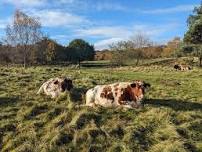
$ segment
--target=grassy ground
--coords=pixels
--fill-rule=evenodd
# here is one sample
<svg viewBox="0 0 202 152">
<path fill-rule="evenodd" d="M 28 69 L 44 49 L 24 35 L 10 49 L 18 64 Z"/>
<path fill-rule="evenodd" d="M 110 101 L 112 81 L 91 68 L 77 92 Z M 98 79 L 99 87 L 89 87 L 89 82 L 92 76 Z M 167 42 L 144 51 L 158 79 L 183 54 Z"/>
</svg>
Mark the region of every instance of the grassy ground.
<svg viewBox="0 0 202 152">
<path fill-rule="evenodd" d="M 182 72 L 176 71 L 171 68 L 155 65 L 146 67 L 143 66 L 134 68 L 130 67 L 110 68 L 84 68 L 79 71 L 65 67 L 33 67 L 25 69 L 10 67 L 11 68 L 0 67 L 0 151 L 22 151 L 26 152 L 31 151 L 35 151 L 39 152 L 44 151 L 80 151 L 101 152 L 110 151 L 119 152 L 123 151 L 128 152 L 132 151 L 171 152 L 202 151 L 202 69 L 194 68 L 194 71 Z M 140 79 L 151 83 L 152 87 L 146 96 L 145 106 L 141 109 L 131 110 L 119 109 L 121 108 L 114 109 L 98 107 L 94 109 L 87 107 L 79 106 L 84 104 L 84 95 L 86 90 L 98 84 L 105 84 L 120 81 L 126 81 Z M 54 76 L 67 76 L 73 79 L 75 87 L 70 94 L 64 94 L 59 98 L 54 100 L 42 95 L 36 95 L 37 90 L 44 81 Z"/>
</svg>

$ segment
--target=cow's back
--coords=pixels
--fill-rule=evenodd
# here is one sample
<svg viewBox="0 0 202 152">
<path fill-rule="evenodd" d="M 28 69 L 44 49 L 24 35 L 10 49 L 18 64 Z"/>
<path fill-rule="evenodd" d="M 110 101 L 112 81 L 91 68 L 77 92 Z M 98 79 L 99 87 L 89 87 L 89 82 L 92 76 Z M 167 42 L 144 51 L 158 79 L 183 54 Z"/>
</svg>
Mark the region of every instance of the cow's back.
<svg viewBox="0 0 202 152">
<path fill-rule="evenodd" d="M 118 100 L 119 100 L 122 93 L 122 90 L 127 87 L 128 83 L 126 82 L 120 82 L 122 83 L 117 83 L 106 85 L 99 85 L 93 88 L 88 90 L 86 94 L 86 105 L 92 106 L 95 105 L 100 105 L 105 107 L 118 106 L 119 104 Z"/>
</svg>

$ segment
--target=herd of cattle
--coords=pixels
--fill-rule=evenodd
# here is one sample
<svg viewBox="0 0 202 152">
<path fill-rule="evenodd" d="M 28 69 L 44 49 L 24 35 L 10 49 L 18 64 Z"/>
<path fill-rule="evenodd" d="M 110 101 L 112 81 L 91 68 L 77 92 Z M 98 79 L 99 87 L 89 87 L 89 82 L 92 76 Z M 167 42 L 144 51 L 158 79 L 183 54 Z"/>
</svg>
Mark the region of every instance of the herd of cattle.
<svg viewBox="0 0 202 152">
<path fill-rule="evenodd" d="M 98 85 L 93 88 L 89 89 L 86 93 L 86 105 L 89 106 L 93 107 L 97 105 L 99 105 L 105 107 L 118 107 L 133 108 L 137 108 L 142 106 L 142 101 L 144 97 L 144 95 L 147 90 L 151 86 L 150 84 L 145 82 L 145 81 L 136 80 L 132 82 L 121 82 L 105 85 Z M 52 78 L 47 81 L 44 83 L 42 85 L 38 91 L 37 94 L 45 93 L 47 95 L 52 97 L 53 98 L 57 98 L 62 92 L 69 91 L 73 88 L 73 83 L 71 79 L 66 78 L 56 77 L 57 78 Z M 174 64 L 174 69 L 182 71 L 189 70 L 193 69 L 189 66 L 187 66 L 179 64 Z"/>
</svg>

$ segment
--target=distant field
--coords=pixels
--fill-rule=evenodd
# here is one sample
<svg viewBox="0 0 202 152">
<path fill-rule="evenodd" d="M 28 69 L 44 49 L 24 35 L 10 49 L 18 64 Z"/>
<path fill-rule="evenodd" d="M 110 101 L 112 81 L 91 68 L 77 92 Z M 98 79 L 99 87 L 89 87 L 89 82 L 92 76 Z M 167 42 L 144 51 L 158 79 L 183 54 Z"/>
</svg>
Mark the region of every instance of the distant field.
<svg viewBox="0 0 202 152">
<path fill-rule="evenodd" d="M 163 58 L 147 59 L 141 59 L 138 64 L 140 66 L 157 65 L 162 65 L 166 66 L 169 65 L 171 66 L 175 64 L 176 63 L 186 64 L 191 65 L 198 65 L 198 58 L 188 57 L 183 57 L 179 58 Z M 97 61 L 85 61 L 81 63 L 82 66 L 87 67 L 108 67 L 116 65 L 115 63 L 111 63 L 110 60 L 101 60 Z M 135 60 L 129 60 L 124 62 L 125 66 L 137 66 L 136 63 L 138 62 Z"/>
<path fill-rule="evenodd" d="M 72 68 L 55 66 L 51 66 L 32 67 L 25 69 L 18 67 L 0 67 L 0 151 L 13 151 L 26 152 L 31 151 L 35 152 L 48 151 L 78 151 L 103 152 L 107 151 L 114 152 L 146 151 L 155 152 L 197 152 L 202 151 L 202 69 L 195 68 L 191 71 L 183 72 L 175 71 L 171 67 L 156 64 L 152 66 L 109 68 L 105 67 L 92 67 L 90 68 L 84 67 L 79 70 Z M 130 81 L 140 79 L 149 82 L 152 86 L 150 90 L 146 95 L 145 105 L 142 109 L 128 110 L 118 108 L 114 109 L 98 107 L 94 109 L 87 107 L 79 106 L 85 103 L 84 97 L 86 90 L 98 84 L 106 84 L 121 81 Z M 42 83 L 49 78 L 57 76 L 67 76 L 72 78 L 74 83 L 75 87 L 70 94 L 64 94 L 59 98 L 54 100 L 42 95 L 36 95 L 36 93 Z"/>
</svg>

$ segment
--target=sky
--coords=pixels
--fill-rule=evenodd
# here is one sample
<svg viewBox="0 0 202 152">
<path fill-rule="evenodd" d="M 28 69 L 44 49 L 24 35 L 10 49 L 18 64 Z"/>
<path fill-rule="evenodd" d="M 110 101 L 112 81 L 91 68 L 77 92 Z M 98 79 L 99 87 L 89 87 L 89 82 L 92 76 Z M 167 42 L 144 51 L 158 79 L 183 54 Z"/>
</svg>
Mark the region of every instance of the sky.
<svg viewBox="0 0 202 152">
<path fill-rule="evenodd" d="M 19 9 L 31 16 L 38 17 L 42 25 L 42 30 L 47 36 L 61 44 L 67 46 L 69 42 L 76 38 L 80 38 L 85 40 L 94 45 L 96 50 L 108 48 L 110 44 L 129 39 L 138 33 L 142 33 L 158 44 L 164 44 L 175 37 L 178 36 L 182 38 L 187 29 L 187 24 L 186 22 L 188 17 L 192 12 L 195 6 L 198 6 L 202 0 L 126 0 L 0 0 L 0 37 L 2 40 L 5 35 L 5 27 L 11 23 L 15 10 Z"/>
</svg>

